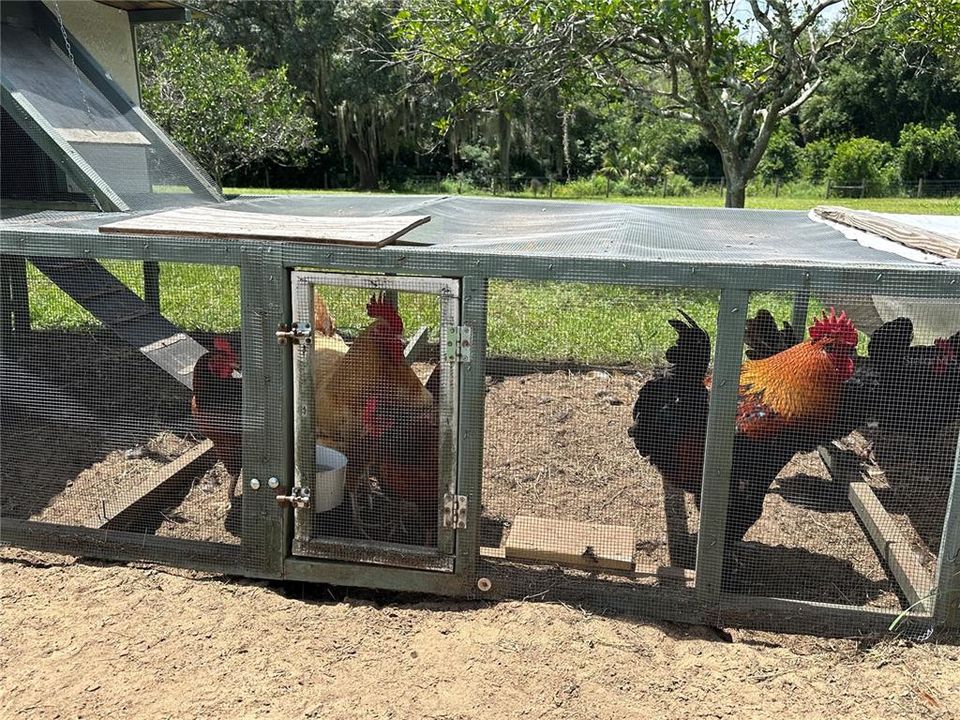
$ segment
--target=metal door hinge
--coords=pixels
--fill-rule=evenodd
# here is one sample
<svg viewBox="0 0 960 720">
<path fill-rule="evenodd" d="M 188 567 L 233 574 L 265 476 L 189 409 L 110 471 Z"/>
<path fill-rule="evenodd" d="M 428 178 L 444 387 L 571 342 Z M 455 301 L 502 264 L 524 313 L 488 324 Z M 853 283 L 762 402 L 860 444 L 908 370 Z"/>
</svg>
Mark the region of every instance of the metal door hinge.
<svg viewBox="0 0 960 720">
<path fill-rule="evenodd" d="M 444 494 L 443 515 L 443 528 L 465 529 L 467 526 L 467 520 L 468 500 L 466 495 Z"/>
<path fill-rule="evenodd" d="M 454 362 L 467 363 L 471 362 L 472 344 L 472 328 L 468 326 L 458 326 L 448 328 L 446 332 L 446 339 L 443 351 L 443 356 L 445 360 Z"/>
<path fill-rule="evenodd" d="M 276 332 L 277 344 L 284 345 L 290 342 L 291 344 L 310 343 L 312 339 L 313 328 L 309 322 L 299 321 L 289 325 L 284 323 L 280 323 Z"/>
</svg>

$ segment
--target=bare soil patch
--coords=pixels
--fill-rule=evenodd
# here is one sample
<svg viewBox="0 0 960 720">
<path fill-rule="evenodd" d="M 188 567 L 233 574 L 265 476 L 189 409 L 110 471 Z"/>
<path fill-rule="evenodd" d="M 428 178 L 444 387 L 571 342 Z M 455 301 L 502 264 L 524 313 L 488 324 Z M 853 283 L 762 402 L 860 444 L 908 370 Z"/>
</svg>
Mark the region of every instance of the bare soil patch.
<svg viewBox="0 0 960 720">
<path fill-rule="evenodd" d="M 805 718 L 809 717 L 950 719 L 960 715 L 960 655 L 955 645 L 915 645 L 897 639 L 875 643 L 734 631 L 729 643 L 707 629 L 603 617 L 560 605 L 515 602 L 471 603 L 398 596 L 388 598 L 327 587 L 278 586 L 172 570 L 86 562 L 6 548 L 0 556 L 0 717 L 40 719 L 129 717 L 150 718 L 558 718 Z"/>
</svg>

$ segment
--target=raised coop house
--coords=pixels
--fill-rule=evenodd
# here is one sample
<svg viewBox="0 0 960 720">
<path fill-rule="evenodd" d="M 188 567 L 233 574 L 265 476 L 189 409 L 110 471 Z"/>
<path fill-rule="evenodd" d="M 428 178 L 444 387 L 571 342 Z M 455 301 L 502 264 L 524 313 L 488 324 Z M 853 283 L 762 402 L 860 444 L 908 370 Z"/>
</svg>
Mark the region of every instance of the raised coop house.
<svg viewBox="0 0 960 720">
<path fill-rule="evenodd" d="M 123 57 L 96 53 L 98 32 L 127 37 L 134 20 L 184 18 L 177 3 L 93 3 L 65 18 L 39 3 L 3 5 L 3 220 L 0 229 L 0 539 L 21 547 L 121 560 L 141 560 L 235 574 L 470 596 L 562 600 L 601 610 L 670 620 L 847 634 L 899 627 L 918 633 L 958 624 L 960 501 L 957 496 L 957 433 L 960 410 L 960 274 L 956 238 L 866 214 L 736 211 L 478 198 L 328 195 L 223 199 L 217 186 L 140 111 Z"/>
</svg>

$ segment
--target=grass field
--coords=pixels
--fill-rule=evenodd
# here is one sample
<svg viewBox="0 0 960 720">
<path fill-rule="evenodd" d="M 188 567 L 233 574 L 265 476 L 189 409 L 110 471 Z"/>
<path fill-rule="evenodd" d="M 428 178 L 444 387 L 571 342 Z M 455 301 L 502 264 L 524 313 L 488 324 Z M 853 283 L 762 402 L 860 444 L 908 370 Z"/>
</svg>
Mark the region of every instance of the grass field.
<svg viewBox="0 0 960 720">
<path fill-rule="evenodd" d="M 747 209 L 800 210 L 809 210 L 818 205 L 842 205 L 850 208 L 883 212 L 910 214 L 960 215 L 960 197 L 926 198 L 896 197 L 870 198 L 825 198 L 821 196 L 784 196 L 776 197 L 772 194 L 747 195 Z M 609 202 L 630 204 L 696 207 L 723 207 L 723 199 L 718 193 L 708 192 L 685 196 L 599 197 L 563 198 L 556 200 L 592 202 Z M 296 190 L 233 187 L 224 189 L 224 193 L 253 195 L 266 194 L 333 194 L 352 193 L 352 191 Z M 534 198 L 531 192 L 521 193 L 509 193 L 507 197 Z M 541 192 L 539 199 L 546 199 Z"/>
<path fill-rule="evenodd" d="M 490 354 L 533 360 L 550 359 L 599 364 L 647 364 L 659 361 L 676 336 L 667 323 L 681 307 L 713 334 L 716 324 L 717 292 L 673 290 L 650 291 L 631 287 L 567 283 L 496 281 L 490 285 L 488 344 Z M 187 331 L 229 332 L 240 326 L 239 268 L 161 262 L 161 308 L 164 315 Z M 29 270 L 31 316 L 35 327 L 86 330 L 96 327 L 95 319 L 30 265 Z M 882 211 L 929 213 L 960 212 L 959 199 L 887 198 L 843 201 L 846 205 Z M 360 329 L 369 321 L 365 314 L 366 293 L 357 290 L 326 288 L 323 292 L 341 328 Z M 438 315 L 436 300 L 426 296 L 404 297 L 401 308 L 408 331 L 428 324 L 435 339 Z M 135 262 L 108 261 L 104 264 L 134 291 L 143 295 L 142 267 Z M 791 297 L 782 294 L 758 293 L 751 300 L 752 309 L 766 307 L 782 320 L 791 316 Z M 751 198 L 752 206 L 782 209 L 806 209 L 823 201 L 816 198 Z M 720 197 L 704 195 L 684 198 L 642 198 L 642 202 L 654 202 L 717 205 Z M 227 193 L 261 194 L 286 192 L 248 188 L 226 188 Z M 809 314 L 819 312 L 820 306 L 812 301 Z"/>
<path fill-rule="evenodd" d="M 488 342 L 490 354 L 532 360 L 559 360 L 598 364 L 649 364 L 659 361 L 676 336 L 667 322 L 681 308 L 712 334 L 716 328 L 717 292 L 673 290 L 651 291 L 631 287 L 548 282 L 494 281 L 490 285 Z M 175 324 L 188 331 L 232 332 L 240 328 L 239 269 L 230 267 L 161 263 L 161 312 Z M 97 328 L 94 318 L 32 267 L 28 267 L 32 324 L 38 329 L 61 329 L 84 332 Z M 321 290 L 341 329 L 357 331 L 370 322 L 365 312 L 367 291 L 326 287 Z M 401 311 L 408 333 L 425 324 L 431 328 L 431 337 L 436 340 L 439 314 L 437 301 L 429 295 L 402 295 Z M 141 296 L 143 283 L 140 266 L 135 262 L 107 261 L 103 264 Z M 752 308 L 766 307 L 783 320 L 791 316 L 790 298 L 784 294 L 757 293 L 751 302 Z M 811 314 L 820 307 L 813 303 Z"/>
</svg>

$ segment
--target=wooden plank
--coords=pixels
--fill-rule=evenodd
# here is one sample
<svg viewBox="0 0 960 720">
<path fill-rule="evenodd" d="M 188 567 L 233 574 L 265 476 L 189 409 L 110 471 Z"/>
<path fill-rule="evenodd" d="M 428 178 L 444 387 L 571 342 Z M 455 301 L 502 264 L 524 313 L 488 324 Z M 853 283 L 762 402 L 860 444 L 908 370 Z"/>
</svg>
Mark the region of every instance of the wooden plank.
<svg viewBox="0 0 960 720">
<path fill-rule="evenodd" d="M 933 602 L 931 594 L 935 584 L 932 576 L 920 563 L 910 543 L 897 528 L 895 522 L 882 505 L 869 485 L 860 479 L 862 462 L 855 454 L 835 443 L 819 447 L 818 452 L 834 481 L 848 484 L 848 499 L 867 531 L 867 536 L 878 554 L 886 563 L 908 602 L 916 605 L 919 610 L 929 613 Z"/>
<path fill-rule="evenodd" d="M 380 565 L 438 572 L 452 572 L 454 568 L 454 558 L 434 548 L 409 545 L 399 543 L 374 541 L 337 537 L 311 537 L 307 538 L 294 536 L 291 553 L 296 556 L 311 557 L 319 559 Z"/>
<path fill-rule="evenodd" d="M 241 561 L 240 546 L 232 544 L 187 540 L 131 532 L 71 526 L 4 517 L 0 519 L 0 542 L 31 550 L 62 553 L 79 557 L 101 558 L 105 560 L 150 562 L 205 571 L 258 576 L 256 569 L 243 567 Z"/>
<path fill-rule="evenodd" d="M 430 216 L 318 217 L 245 212 L 213 207 L 189 207 L 121 220 L 100 226 L 100 232 L 188 237 L 219 237 L 318 242 L 377 248 L 385 246 L 416 227 L 430 221 Z"/>
<path fill-rule="evenodd" d="M 142 134 L 135 130 L 123 131 L 65 127 L 58 127 L 57 129 L 66 141 L 73 143 L 109 144 L 147 146 L 149 142 Z"/>
<path fill-rule="evenodd" d="M 886 511 L 868 484 L 862 481 L 850 483 L 848 490 L 848 496 L 851 504 L 863 523 L 878 554 L 883 558 L 908 601 L 916 610 L 930 612 L 933 604 L 932 592 L 935 585 L 932 575 L 921 564 L 909 541 L 899 531 L 893 519 Z"/>
<path fill-rule="evenodd" d="M 825 219 L 869 232 L 902 245 L 947 258 L 960 258 L 960 239 L 864 211 L 856 211 L 840 206 L 816 206 L 813 211 L 819 216 Z"/>
<path fill-rule="evenodd" d="M 137 348 L 150 360 L 187 387 L 191 387 L 193 366 L 200 357 L 206 353 L 206 349 L 171 323 L 95 260 L 31 257 L 30 261 L 61 289 L 86 309 L 127 344 Z"/>
<path fill-rule="evenodd" d="M 593 569 L 607 568 L 632 571 L 634 567 L 635 534 L 633 527 L 605 525 L 522 516 L 516 516 L 505 543 L 505 559 L 556 563 L 562 565 Z"/>
<path fill-rule="evenodd" d="M 216 458 L 213 453 L 213 442 L 207 439 L 160 469 L 155 473 L 119 489 L 111 500 L 103 502 L 98 512 L 84 519 L 80 524 L 86 527 L 120 529 L 130 526 L 133 522 L 152 510 L 157 502 L 162 501 L 166 492 L 175 492 L 178 486 L 188 482 L 194 477 L 212 466 Z"/>
</svg>

